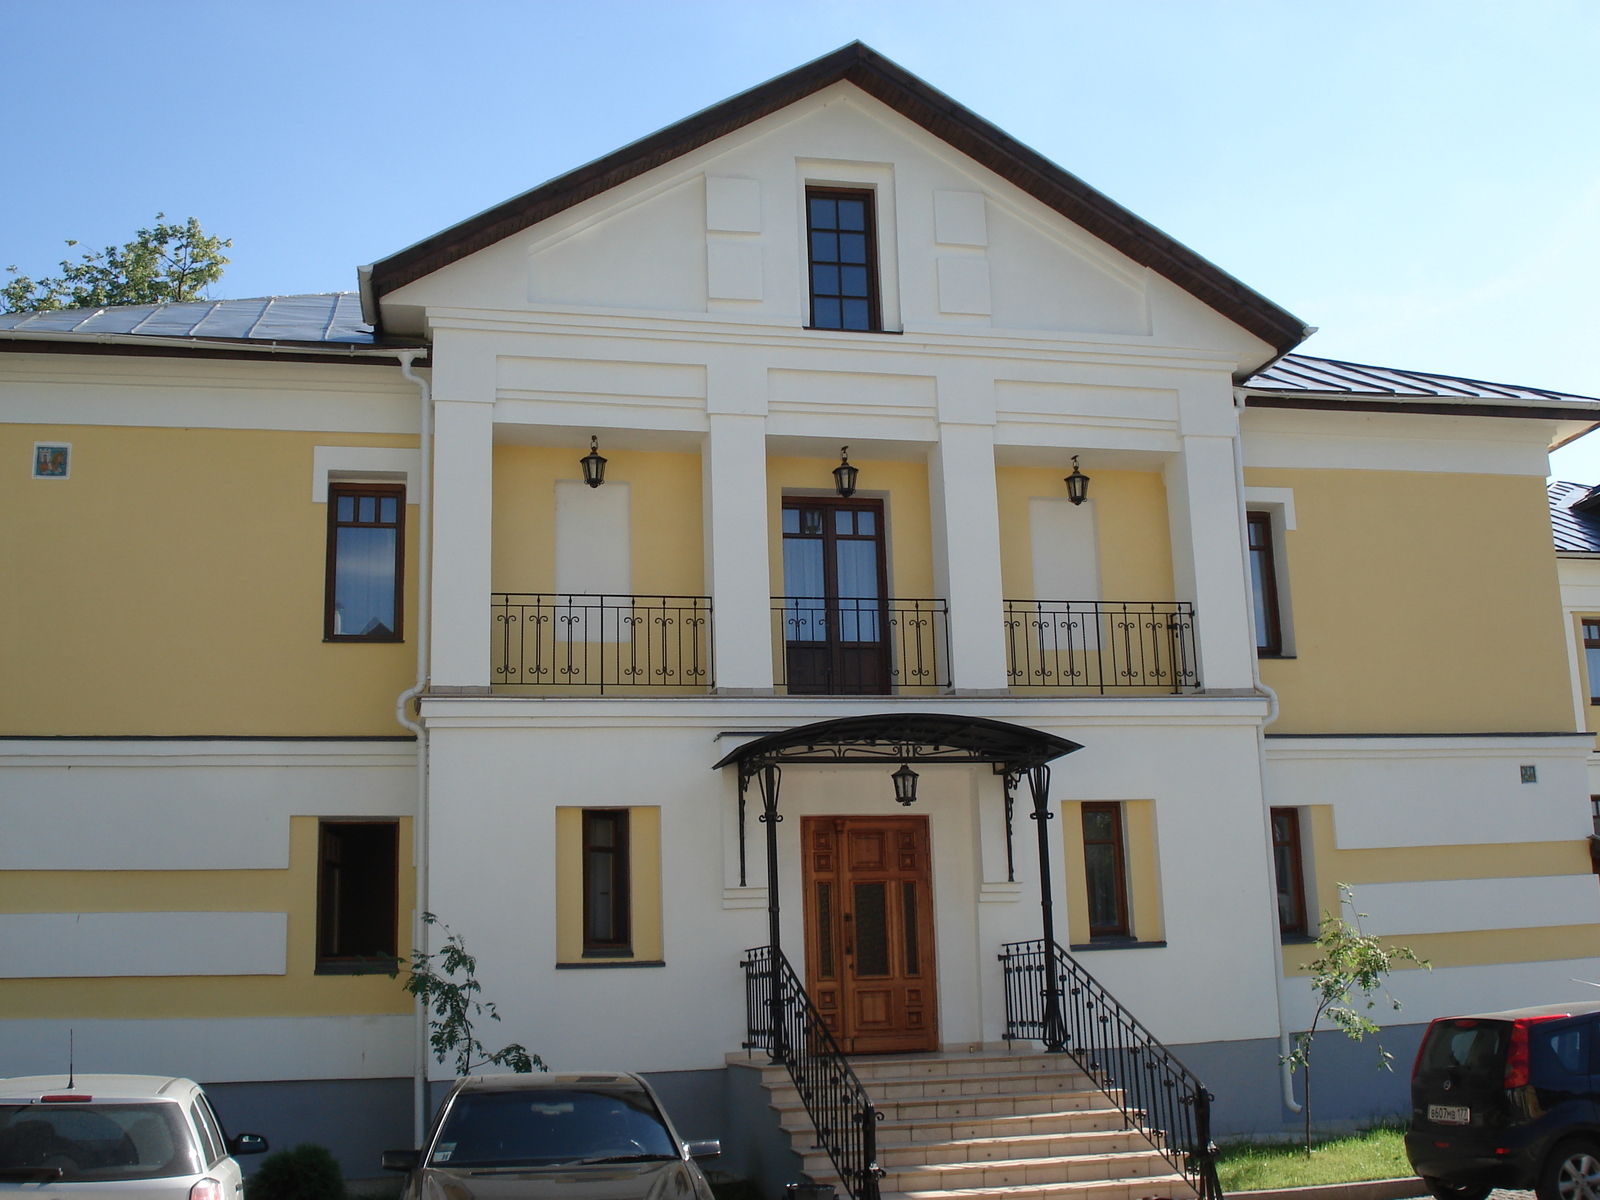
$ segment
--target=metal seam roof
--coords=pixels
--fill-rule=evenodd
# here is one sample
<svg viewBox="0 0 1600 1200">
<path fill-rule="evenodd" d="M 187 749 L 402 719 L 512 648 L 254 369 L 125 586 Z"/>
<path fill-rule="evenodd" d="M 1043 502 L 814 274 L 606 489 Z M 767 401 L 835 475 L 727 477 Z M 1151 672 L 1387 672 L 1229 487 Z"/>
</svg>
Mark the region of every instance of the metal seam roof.
<svg viewBox="0 0 1600 1200">
<path fill-rule="evenodd" d="M 1576 511 L 1572 507 L 1600 489 L 1565 481 L 1552 481 L 1547 488 L 1554 543 L 1557 553 L 1600 554 L 1600 513 Z"/>
<path fill-rule="evenodd" d="M 1595 398 L 1553 390 L 1323 358 L 1291 353 L 1249 379 L 1242 387 L 1253 394 L 1278 395 L 1376 397 L 1398 400 L 1418 398 L 1457 400 L 1566 401 L 1597 402 Z"/>
</svg>

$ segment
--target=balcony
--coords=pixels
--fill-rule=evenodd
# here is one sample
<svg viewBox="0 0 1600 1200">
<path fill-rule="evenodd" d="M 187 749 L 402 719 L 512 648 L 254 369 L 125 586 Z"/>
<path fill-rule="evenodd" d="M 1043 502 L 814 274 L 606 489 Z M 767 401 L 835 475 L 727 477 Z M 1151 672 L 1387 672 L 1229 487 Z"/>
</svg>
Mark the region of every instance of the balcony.
<svg viewBox="0 0 1600 1200">
<path fill-rule="evenodd" d="M 1007 680 L 1014 693 L 1035 694 L 1132 692 L 1177 694 L 1198 689 L 1193 605 L 1185 602 L 1006 601 L 1004 622 L 1007 653 Z"/>
<path fill-rule="evenodd" d="M 790 695 L 934 695 L 951 686 L 947 601 L 940 599 L 867 598 L 778 596 L 772 598 L 775 657 L 775 682 Z"/>
<path fill-rule="evenodd" d="M 491 596 L 494 685 L 562 695 L 599 695 L 647 691 L 653 694 L 705 694 L 712 682 L 712 643 L 711 598 L 694 596 L 498 593 Z"/>
</svg>

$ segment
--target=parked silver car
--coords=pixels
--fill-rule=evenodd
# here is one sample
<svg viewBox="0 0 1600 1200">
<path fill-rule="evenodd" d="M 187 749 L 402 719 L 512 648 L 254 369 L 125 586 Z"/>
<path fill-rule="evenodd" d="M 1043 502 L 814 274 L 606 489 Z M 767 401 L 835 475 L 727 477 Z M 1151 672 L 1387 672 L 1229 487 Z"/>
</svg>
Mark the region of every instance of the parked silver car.
<svg viewBox="0 0 1600 1200">
<path fill-rule="evenodd" d="M 189 1079 L 160 1076 L 86 1074 L 0 1078 L 0 1200 L 12 1195 L 70 1197 L 95 1200 L 241 1200 L 243 1175 L 233 1156 L 267 1151 L 267 1140 L 253 1133 L 227 1138 L 200 1086 Z"/>
<path fill-rule="evenodd" d="M 650 1087 L 636 1075 L 598 1072 L 472 1077 L 459 1081 L 448 1095 L 421 1150 L 394 1150 L 383 1153 L 384 1169 L 410 1171 L 403 1200 L 539 1200 L 580 1197 L 584 1200 L 712 1200 L 711 1188 L 697 1162 L 721 1154 L 720 1142 L 682 1142 Z"/>
</svg>

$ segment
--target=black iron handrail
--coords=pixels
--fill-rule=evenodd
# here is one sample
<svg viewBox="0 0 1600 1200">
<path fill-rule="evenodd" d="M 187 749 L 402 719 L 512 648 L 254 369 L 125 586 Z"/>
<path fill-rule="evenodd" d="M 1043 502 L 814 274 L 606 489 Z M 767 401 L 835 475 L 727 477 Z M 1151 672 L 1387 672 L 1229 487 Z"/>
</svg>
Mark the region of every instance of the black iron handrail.
<svg viewBox="0 0 1600 1200">
<path fill-rule="evenodd" d="M 853 598 L 806 596 L 775 596 L 770 599 L 777 642 L 783 649 L 777 659 L 777 683 L 781 686 L 797 686 L 799 657 L 815 652 L 827 660 L 823 665 L 810 664 L 807 674 L 819 677 L 807 681 L 811 690 L 845 694 L 886 694 L 912 687 L 946 688 L 950 686 L 950 654 L 947 600 L 936 598 Z"/>
<path fill-rule="evenodd" d="M 494 625 L 494 683 L 501 684 L 607 690 L 649 688 L 666 691 L 705 692 L 711 683 L 711 598 L 698 596 L 500 593 L 491 596 Z"/>
<path fill-rule="evenodd" d="M 1062 1047 L 1119 1108 L 1129 1125 L 1142 1131 L 1204 1200 L 1222 1200 L 1210 1127 L 1211 1092 L 1151 1032 L 1056 943 L 1048 965 L 1043 940 L 1006 943 L 999 957 L 1004 966 L 1006 1040 L 1035 1040 Z"/>
<path fill-rule="evenodd" d="M 1175 694 L 1200 687 L 1195 649 L 1193 605 L 1187 602 L 1143 602 L 1006 600 L 1004 621 L 1007 649 L 1008 682 L 1014 687 L 1082 688 L 1104 693 L 1109 689 L 1156 688 Z"/>
<path fill-rule="evenodd" d="M 773 1062 L 783 1063 L 844 1186 L 854 1200 L 879 1200 L 879 1180 L 885 1175 L 876 1162 L 876 1126 L 881 1117 L 783 954 L 776 955 L 776 972 L 770 946 L 748 949 L 743 960 L 747 1011 L 747 1049 L 766 1050 Z"/>
</svg>

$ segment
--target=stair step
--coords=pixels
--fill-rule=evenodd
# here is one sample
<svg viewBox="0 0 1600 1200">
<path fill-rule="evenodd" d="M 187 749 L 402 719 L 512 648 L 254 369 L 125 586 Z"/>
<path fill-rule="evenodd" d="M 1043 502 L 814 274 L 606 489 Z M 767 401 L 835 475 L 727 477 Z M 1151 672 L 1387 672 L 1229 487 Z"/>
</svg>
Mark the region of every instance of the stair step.
<svg viewBox="0 0 1600 1200">
<path fill-rule="evenodd" d="M 1102 1181 L 1075 1181 L 1062 1183 L 1011 1187 L 903 1192 L 881 1191 L 881 1200 L 1194 1200 L 1195 1192 L 1179 1174 L 1124 1180 Z"/>
<path fill-rule="evenodd" d="M 1012 1093 L 967 1096 L 910 1098 L 886 1101 L 878 1106 L 886 1122 L 897 1122 L 1072 1112 L 1105 1106 L 1105 1093 L 1082 1089 L 1074 1092 Z M 797 1098 L 788 1103 L 773 1103 L 786 1127 L 811 1123 L 802 1103 Z"/>
<path fill-rule="evenodd" d="M 923 1097 L 985 1095 L 1096 1090 L 1093 1083 L 1085 1074 L 1074 1070 L 993 1073 L 957 1076 L 931 1076 L 918 1078 L 868 1077 L 861 1081 L 874 1102 Z M 800 1098 L 797 1087 L 786 1078 L 783 1082 L 765 1084 L 777 1103 Z"/>
<path fill-rule="evenodd" d="M 886 1142 L 880 1138 L 877 1145 L 879 1166 L 887 1170 L 907 1168 L 932 1164 L 987 1163 L 1147 1150 L 1150 1144 L 1139 1131 L 1118 1129 L 1068 1133 L 1005 1137 L 987 1137 L 939 1142 Z M 807 1148 L 802 1155 L 807 1172 L 830 1170 L 830 1161 L 825 1150 Z"/>
<path fill-rule="evenodd" d="M 1172 1165 L 1156 1151 L 1145 1149 L 1137 1151 L 1060 1156 L 1051 1158 L 994 1161 L 990 1162 L 934 1164 L 886 1170 L 883 1188 L 911 1192 L 1023 1186 L 1082 1181 L 1108 1181 L 1171 1174 Z"/>
<path fill-rule="evenodd" d="M 1059 1134 L 1086 1131 L 1121 1131 L 1126 1125 L 1120 1110 L 1108 1107 L 1095 1107 L 1059 1113 L 1034 1113 L 993 1117 L 935 1121 L 918 1123 L 886 1121 L 879 1126 L 878 1140 L 943 1142 L 993 1137 Z M 812 1130 L 808 1122 L 805 1128 L 808 1133 Z"/>
</svg>

